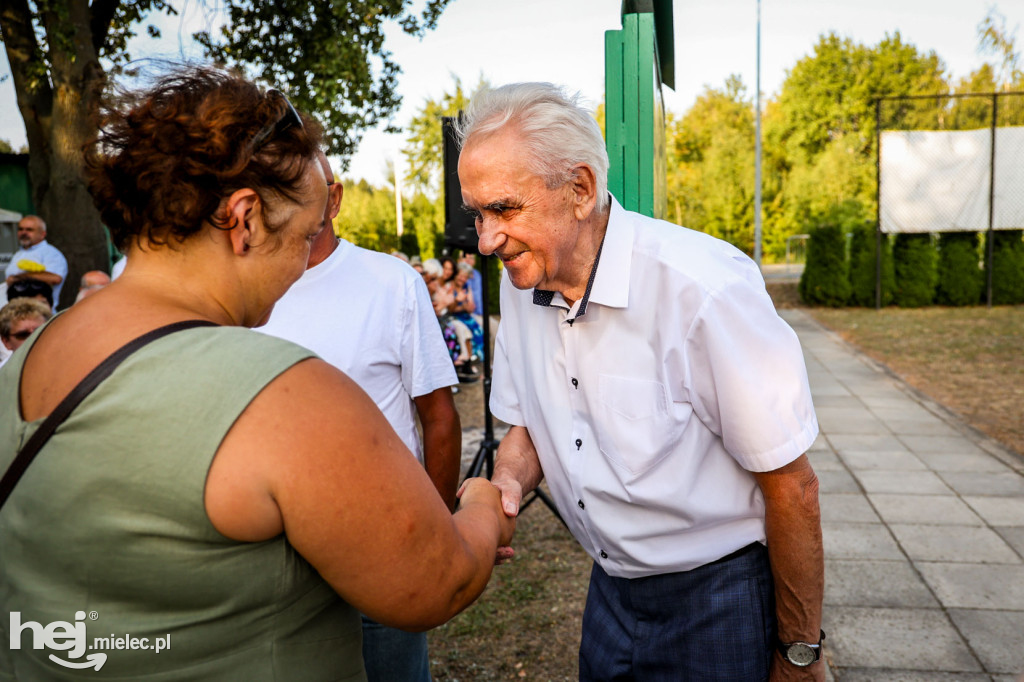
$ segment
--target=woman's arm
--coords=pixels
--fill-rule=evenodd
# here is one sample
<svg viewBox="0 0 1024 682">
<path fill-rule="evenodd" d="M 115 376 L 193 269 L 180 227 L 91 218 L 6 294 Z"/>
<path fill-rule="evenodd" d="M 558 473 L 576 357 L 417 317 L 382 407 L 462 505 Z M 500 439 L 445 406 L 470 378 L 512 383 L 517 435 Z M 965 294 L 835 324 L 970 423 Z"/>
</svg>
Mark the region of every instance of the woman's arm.
<svg viewBox="0 0 1024 682">
<path fill-rule="evenodd" d="M 483 478 L 472 482 L 462 496 L 460 511 L 451 516 L 428 477 L 369 398 L 347 376 L 320 360 L 305 360 L 278 377 L 245 410 L 222 444 L 211 468 L 206 491 L 206 510 L 215 527 L 226 536 L 246 542 L 271 538 L 284 531 L 289 541 L 349 603 L 378 622 L 406 629 L 428 629 L 450 619 L 474 600 L 487 584 L 498 546 L 508 544 L 515 524 L 501 512 L 499 491 Z"/>
</svg>

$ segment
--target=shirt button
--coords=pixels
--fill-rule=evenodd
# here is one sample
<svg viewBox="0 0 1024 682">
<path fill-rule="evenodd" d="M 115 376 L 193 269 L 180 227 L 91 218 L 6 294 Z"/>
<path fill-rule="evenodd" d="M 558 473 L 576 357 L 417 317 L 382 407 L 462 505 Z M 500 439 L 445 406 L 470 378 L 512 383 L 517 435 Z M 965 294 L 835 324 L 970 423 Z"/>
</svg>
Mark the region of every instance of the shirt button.
<svg viewBox="0 0 1024 682">
<path fill-rule="evenodd" d="M 575 442 L 578 451 L 581 448 L 582 444 L 582 440 L 578 438 Z"/>
<path fill-rule="evenodd" d="M 608 558 L 608 554 L 603 550 L 600 551 L 600 556 L 602 559 L 606 559 Z"/>
<path fill-rule="evenodd" d="M 571 383 L 573 384 L 574 388 L 577 388 L 578 390 L 578 381 L 576 378 L 572 378 Z"/>
<path fill-rule="evenodd" d="M 582 500 L 578 500 L 578 505 L 580 509 L 585 509 L 585 505 L 583 501 Z"/>
</svg>

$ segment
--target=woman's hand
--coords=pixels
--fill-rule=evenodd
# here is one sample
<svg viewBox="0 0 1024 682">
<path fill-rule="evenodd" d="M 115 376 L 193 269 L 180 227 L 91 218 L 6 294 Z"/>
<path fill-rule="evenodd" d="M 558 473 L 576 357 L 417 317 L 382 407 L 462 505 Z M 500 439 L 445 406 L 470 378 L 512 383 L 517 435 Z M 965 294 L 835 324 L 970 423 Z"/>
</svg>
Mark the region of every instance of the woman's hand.
<svg viewBox="0 0 1024 682">
<path fill-rule="evenodd" d="M 501 508 L 501 491 L 489 481 L 483 478 L 470 478 L 464 482 L 457 493 L 460 503 L 460 509 L 481 504 L 493 507 L 498 519 L 501 535 L 494 563 L 498 565 L 505 563 L 513 558 L 514 552 L 510 544 L 514 532 L 516 520 L 514 516 L 508 516 Z"/>
</svg>

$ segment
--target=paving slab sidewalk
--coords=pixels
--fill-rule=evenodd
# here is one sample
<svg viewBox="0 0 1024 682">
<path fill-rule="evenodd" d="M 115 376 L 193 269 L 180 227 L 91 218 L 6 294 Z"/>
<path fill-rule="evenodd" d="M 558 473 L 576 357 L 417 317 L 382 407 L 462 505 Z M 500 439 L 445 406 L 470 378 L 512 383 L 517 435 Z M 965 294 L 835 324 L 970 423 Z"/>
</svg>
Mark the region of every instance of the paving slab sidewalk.
<svg viewBox="0 0 1024 682">
<path fill-rule="evenodd" d="M 1024 460 L 963 423 L 955 414 L 925 397 L 814 321 L 805 311 L 796 309 L 779 311 L 801 338 L 821 433 L 808 454 L 820 479 L 826 570 L 824 628 L 828 634 L 824 648 L 831 678 L 845 682 L 971 682 L 980 681 L 1017 682 L 1024 671 Z"/>
</svg>

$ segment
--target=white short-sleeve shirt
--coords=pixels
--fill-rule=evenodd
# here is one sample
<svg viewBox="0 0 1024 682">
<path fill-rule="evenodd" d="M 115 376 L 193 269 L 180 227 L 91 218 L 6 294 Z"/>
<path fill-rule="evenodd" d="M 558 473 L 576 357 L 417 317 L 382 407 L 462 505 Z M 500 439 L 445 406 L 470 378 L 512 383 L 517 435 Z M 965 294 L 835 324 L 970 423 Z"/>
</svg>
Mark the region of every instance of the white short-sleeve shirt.
<svg viewBox="0 0 1024 682">
<path fill-rule="evenodd" d="M 777 315 L 756 265 L 739 250 L 708 235 L 626 211 L 613 199 L 609 224 L 589 293 L 569 309 L 561 295 L 546 296 L 532 290 L 518 291 L 505 276 L 501 285 L 501 323 L 497 334 L 491 410 L 502 421 L 527 427 L 538 452 L 547 483 L 561 513 L 577 540 L 609 575 L 631 578 L 687 570 L 718 559 L 754 541 L 765 542 L 763 497 L 750 471 L 776 470 L 806 452 L 818 433 L 802 352 L 796 334 Z"/>
<path fill-rule="evenodd" d="M 424 282 L 417 272 L 397 258 L 358 247 L 341 239 L 338 246 L 327 259 L 305 272 L 276 304 L 268 323 L 258 330 L 299 344 L 315 352 L 324 360 L 345 372 L 370 396 L 411 451 L 422 462 L 422 454 L 415 423 L 413 398 L 457 384 L 458 380 Z"/>
<path fill-rule="evenodd" d="M 67 278 L 68 272 L 68 265 L 65 257 L 59 250 L 44 239 L 38 243 L 26 249 L 22 249 L 15 253 L 5 270 L 5 278 L 17 274 L 27 271 L 18 266 L 19 262 L 26 260 L 41 264 L 46 271 L 58 275 L 62 278 L 62 282 L 53 287 L 54 310 L 57 307 L 61 290 Z"/>
</svg>

